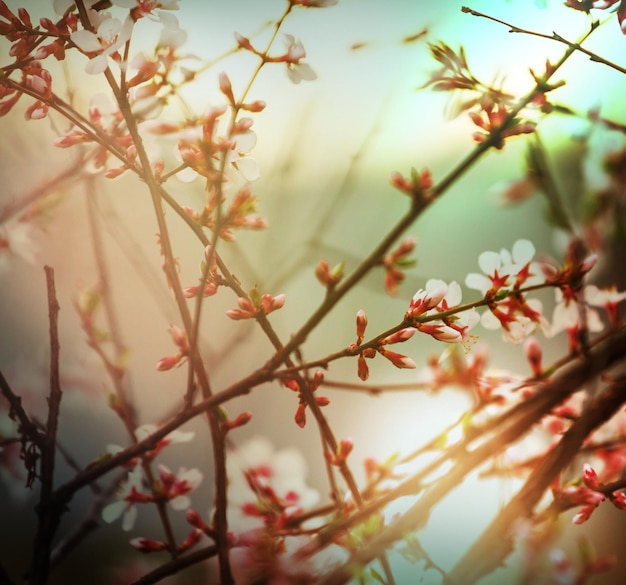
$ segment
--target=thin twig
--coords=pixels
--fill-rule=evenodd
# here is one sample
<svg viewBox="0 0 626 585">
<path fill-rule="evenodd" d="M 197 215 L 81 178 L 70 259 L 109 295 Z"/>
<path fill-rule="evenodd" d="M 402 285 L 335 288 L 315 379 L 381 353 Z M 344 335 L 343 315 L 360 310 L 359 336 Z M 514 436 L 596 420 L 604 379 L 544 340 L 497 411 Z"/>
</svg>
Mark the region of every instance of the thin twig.
<svg viewBox="0 0 626 585">
<path fill-rule="evenodd" d="M 41 488 L 39 502 L 36 508 L 38 517 L 38 523 L 37 532 L 35 537 L 29 582 L 32 585 L 44 584 L 47 580 L 50 566 L 50 552 L 53 538 L 59 523 L 63 509 L 53 497 L 53 482 L 56 448 L 56 438 L 62 393 L 60 385 L 59 362 L 60 346 L 58 336 L 58 313 L 60 308 L 56 296 L 54 276 L 54 271 L 50 266 L 45 266 L 48 297 L 49 325 L 50 341 L 50 392 L 48 400 L 48 414 L 41 460 Z"/>
<path fill-rule="evenodd" d="M 467 7 L 462 7 L 462 11 L 477 17 L 485 18 L 492 21 L 503 25 L 509 27 L 509 32 L 516 33 L 525 34 L 545 39 L 559 42 L 568 46 L 569 48 L 582 53 L 589 57 L 591 61 L 597 62 L 609 67 L 623 74 L 626 74 L 626 69 L 581 46 L 581 41 L 577 42 L 571 42 L 555 32 L 551 34 L 547 34 L 525 29 Z M 597 21 L 592 22 L 592 29 L 597 28 L 601 24 Z"/>
</svg>

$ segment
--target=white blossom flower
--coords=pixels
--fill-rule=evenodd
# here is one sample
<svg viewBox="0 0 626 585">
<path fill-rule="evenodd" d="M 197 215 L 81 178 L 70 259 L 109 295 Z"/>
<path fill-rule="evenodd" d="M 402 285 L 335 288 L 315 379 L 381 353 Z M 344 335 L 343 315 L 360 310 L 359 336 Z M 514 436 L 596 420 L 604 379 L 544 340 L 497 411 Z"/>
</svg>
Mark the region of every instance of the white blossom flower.
<svg viewBox="0 0 626 585">
<path fill-rule="evenodd" d="M 108 523 L 112 523 L 120 517 L 122 517 L 122 530 L 129 531 L 133 528 L 138 514 L 137 509 L 133 500 L 133 494 L 140 491 L 142 487 L 142 480 L 143 476 L 141 466 L 137 464 L 128 475 L 126 480 L 116 494 L 117 501 L 110 504 L 103 508 L 102 513 L 103 520 Z"/>
<path fill-rule="evenodd" d="M 89 74 L 96 74 L 104 72 L 108 66 L 108 57 L 114 53 L 126 43 L 130 38 L 134 23 L 129 14 L 123 22 L 116 18 L 108 17 L 102 20 L 99 24 L 95 33 L 91 31 L 83 29 L 71 33 L 70 38 L 78 48 L 87 53 L 98 53 L 86 64 L 85 71 Z"/>
</svg>

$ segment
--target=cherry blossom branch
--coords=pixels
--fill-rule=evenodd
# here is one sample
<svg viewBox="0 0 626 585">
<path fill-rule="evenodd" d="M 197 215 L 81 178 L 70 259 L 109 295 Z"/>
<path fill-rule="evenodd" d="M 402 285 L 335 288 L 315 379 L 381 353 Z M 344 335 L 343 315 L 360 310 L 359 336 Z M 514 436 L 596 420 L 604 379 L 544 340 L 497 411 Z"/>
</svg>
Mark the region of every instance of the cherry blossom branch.
<svg viewBox="0 0 626 585">
<path fill-rule="evenodd" d="M 451 584 L 462 583 L 470 585 L 481 577 L 490 572 L 512 551 L 513 526 L 516 521 L 531 514 L 543 494 L 558 473 L 567 466 L 576 455 L 588 435 L 601 424 L 609 419 L 626 400 L 626 376 L 618 379 L 593 401 L 580 418 L 576 420 L 560 441 L 544 458 L 538 465 L 517 495 L 505 506 L 479 539 L 475 541 L 465 555 L 448 575 Z"/>
<path fill-rule="evenodd" d="M 388 233 L 378 245 L 355 270 L 330 293 L 284 347 L 267 362 L 266 367 L 271 370 L 278 366 L 286 355 L 302 344 L 312 330 L 330 311 L 372 268 L 380 264 L 384 256 L 394 243 L 415 221 L 428 206 L 447 191 L 477 160 L 491 148 L 500 144 L 506 131 L 518 115 L 546 85 L 548 81 L 562 66 L 575 51 L 569 46 L 562 57 L 546 71 L 542 77 L 538 79 L 533 89 L 520 100 L 517 105 L 510 110 L 500 125 L 492 129 L 485 139 L 437 184 L 421 197 L 413 196 L 409 210 Z M 594 26 L 581 37 L 580 43 L 584 41 L 596 28 Z"/>
<path fill-rule="evenodd" d="M 566 369 L 545 382 L 533 396 L 501 415 L 483 429 L 468 432 L 462 441 L 452 446 L 436 460 L 373 502 L 366 505 L 349 517 L 337 521 L 319 532 L 315 541 L 301 549 L 302 556 L 309 556 L 330 542 L 335 534 L 366 519 L 370 515 L 398 497 L 419 493 L 424 487 L 423 481 L 448 460 L 455 463 L 451 471 L 430 485 L 412 507 L 382 530 L 371 542 L 353 553 L 350 561 L 327 576 L 319 585 L 334 585 L 349 581 L 355 563 L 359 566 L 367 565 L 382 550 L 387 550 L 393 543 L 420 528 L 434 506 L 451 490 L 461 483 L 467 474 L 503 448 L 518 439 L 551 410 L 586 383 L 621 361 L 626 353 L 626 327 L 608 340 L 591 349 L 589 356 L 573 363 Z M 472 444 L 483 436 L 486 431 L 491 432 L 491 438 L 485 439 L 471 451 Z"/>
<path fill-rule="evenodd" d="M 525 29 L 467 7 L 462 7 L 462 11 L 477 17 L 485 18 L 508 27 L 510 33 L 519 33 L 559 42 L 566 45 L 571 49 L 582 53 L 589 57 L 591 61 L 597 62 L 607 66 L 623 74 L 626 74 L 626 69 L 581 46 L 582 40 L 575 42 L 569 41 L 554 31 L 551 35 Z M 597 20 L 591 23 L 591 29 L 594 30 L 602 24 Z"/>
<path fill-rule="evenodd" d="M 53 495 L 53 481 L 56 447 L 56 437 L 62 392 L 60 387 L 59 364 L 58 314 L 60 308 L 56 296 L 54 276 L 54 269 L 45 265 L 48 299 L 50 347 L 50 392 L 48 400 L 48 414 L 42 450 L 41 467 L 41 488 L 39 502 L 37 506 L 38 525 L 35 537 L 29 582 L 33 585 L 45 582 L 49 571 L 52 540 L 59 523 L 63 508 L 56 505 Z"/>
<path fill-rule="evenodd" d="M 13 392 L 1 370 L 0 372 L 0 390 L 9 404 L 9 417 L 13 420 L 17 420 L 18 424 L 18 431 L 22 439 L 23 445 L 27 440 L 32 442 L 42 452 L 44 448 L 44 437 L 39 431 L 36 424 L 29 418 L 22 405 L 22 399 Z"/>
</svg>

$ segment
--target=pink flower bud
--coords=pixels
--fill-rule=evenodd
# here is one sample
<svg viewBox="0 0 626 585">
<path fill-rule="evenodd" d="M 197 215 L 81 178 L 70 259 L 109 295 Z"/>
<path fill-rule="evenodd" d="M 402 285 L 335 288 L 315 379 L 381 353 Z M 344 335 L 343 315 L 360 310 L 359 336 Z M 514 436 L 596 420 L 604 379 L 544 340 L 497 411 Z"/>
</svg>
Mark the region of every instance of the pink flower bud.
<svg viewBox="0 0 626 585">
<path fill-rule="evenodd" d="M 351 452 L 354 446 L 352 438 L 346 438 L 341 441 L 338 447 L 337 452 L 338 457 L 345 461 L 347 457 Z"/>
<path fill-rule="evenodd" d="M 363 339 L 368 322 L 366 314 L 363 310 L 358 310 L 356 317 L 356 324 L 357 344 L 359 344 Z"/>
<path fill-rule="evenodd" d="M 201 517 L 199 513 L 195 510 L 191 508 L 188 508 L 185 513 L 185 516 L 188 523 L 194 527 L 204 531 L 208 528 L 208 526 Z"/>
<path fill-rule="evenodd" d="M 244 110 L 254 113 L 258 113 L 264 110 L 266 106 L 266 102 L 259 100 L 257 100 L 249 104 L 242 104 L 241 107 Z"/>
<path fill-rule="evenodd" d="M 304 428 L 306 424 L 306 412 L 305 414 L 306 404 L 301 402 L 298 406 L 294 419 L 296 423 L 300 428 Z"/>
<path fill-rule="evenodd" d="M 531 367 L 534 376 L 539 377 L 542 375 L 542 350 L 537 340 L 533 337 L 528 337 L 524 344 L 524 348 L 526 355 L 526 357 Z"/>
<path fill-rule="evenodd" d="M 323 407 L 329 404 L 330 404 L 330 400 L 328 397 L 324 396 L 316 396 L 315 399 L 316 403 L 321 407 Z"/>
<path fill-rule="evenodd" d="M 234 420 L 227 422 L 227 429 L 230 430 L 246 425 L 250 421 L 252 417 L 252 412 L 244 412 L 236 417 Z"/>
<path fill-rule="evenodd" d="M 579 513 L 575 515 L 572 519 L 572 524 L 579 525 L 585 522 L 589 519 L 593 512 L 597 507 L 597 505 L 587 505 L 581 509 Z"/>
<path fill-rule="evenodd" d="M 251 51 L 254 51 L 249 39 L 235 32 L 234 35 L 236 40 L 239 47 L 240 48 Z"/>
<path fill-rule="evenodd" d="M 452 343 L 462 342 L 462 336 L 460 332 L 455 330 L 450 327 L 443 325 L 433 325 L 426 323 L 418 323 L 417 328 L 422 332 L 430 335 L 440 341 Z"/>
<path fill-rule="evenodd" d="M 165 550 L 167 549 L 167 544 L 163 542 L 155 540 L 142 537 L 130 539 L 130 544 L 144 554 Z"/>
<path fill-rule="evenodd" d="M 232 87 L 230 80 L 228 76 L 224 71 L 219 74 L 219 86 L 220 90 L 225 96 L 228 100 L 231 105 L 234 105 L 235 103 Z"/>
<path fill-rule="evenodd" d="M 194 529 L 196 530 L 191 531 L 185 539 L 177 548 L 178 552 L 180 553 L 185 551 L 192 547 L 199 542 L 203 535 L 203 531 L 198 529 Z"/>
<path fill-rule="evenodd" d="M 29 13 L 28 12 L 25 8 L 18 8 L 18 15 L 21 21 L 26 25 L 31 28 L 32 28 L 32 24 Z"/>
<path fill-rule="evenodd" d="M 175 366 L 180 362 L 182 358 L 181 354 L 177 354 L 173 356 L 167 356 L 159 360 L 156 367 L 157 371 L 166 371 L 171 369 Z"/>
<path fill-rule="evenodd" d="M 357 372 L 359 377 L 362 381 L 366 381 L 369 376 L 369 369 L 365 358 L 363 355 L 359 355 L 357 366 Z"/>
<path fill-rule="evenodd" d="M 617 508 L 622 510 L 626 510 L 626 494 L 622 492 L 616 491 L 609 496 L 611 501 Z"/>
<path fill-rule="evenodd" d="M 396 367 L 402 369 L 415 369 L 416 365 L 414 361 L 408 357 L 399 353 L 392 351 L 388 350 L 383 347 L 381 347 L 377 350 Z"/>
<path fill-rule="evenodd" d="M 598 489 L 602 485 L 599 479 L 595 470 L 589 464 L 585 463 L 583 466 L 583 480 L 586 486 L 591 489 Z"/>
<path fill-rule="evenodd" d="M 382 340 L 381 341 L 382 344 L 392 344 L 396 343 L 403 342 L 409 339 L 414 335 L 417 330 L 413 327 L 409 327 L 400 330 L 390 335 Z"/>
<path fill-rule="evenodd" d="M 189 346 L 186 333 L 179 327 L 175 325 L 172 325 L 169 330 L 171 336 L 175 344 L 180 348 L 183 353 L 189 352 Z"/>
<path fill-rule="evenodd" d="M 585 274 L 591 270 L 596 264 L 598 260 L 597 254 L 591 254 L 584 259 L 581 264 L 580 269 L 580 274 Z"/>
</svg>

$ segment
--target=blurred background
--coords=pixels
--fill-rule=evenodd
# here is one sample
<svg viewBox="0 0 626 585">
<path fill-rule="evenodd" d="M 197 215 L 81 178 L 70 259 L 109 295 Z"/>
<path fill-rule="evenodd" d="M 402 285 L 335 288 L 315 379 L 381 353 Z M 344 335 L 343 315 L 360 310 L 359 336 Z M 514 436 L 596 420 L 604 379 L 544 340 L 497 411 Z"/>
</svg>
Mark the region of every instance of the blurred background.
<svg viewBox="0 0 626 585">
<path fill-rule="evenodd" d="M 472 72 L 486 84 L 500 80 L 505 91 L 522 96 L 533 86 L 529 68 L 539 73 L 564 52 L 562 44 L 511 32 L 505 26 L 461 12 L 462 2 L 342 0 L 334 8 L 294 10 L 281 31 L 301 39 L 318 80 L 293 85 L 280 65 L 264 68 L 248 97 L 268 102 L 265 112 L 253 116 L 257 143 L 251 154 L 260 164 L 261 176 L 253 185 L 259 212 L 271 225 L 267 231 L 237 233 L 237 241 L 219 249 L 244 288 L 288 296 L 285 307 L 270 318 L 282 341 L 298 329 L 323 299 L 324 291 L 313 274 L 318 261 L 344 262 L 349 273 L 406 211 L 408 199 L 389 185 L 390 172 L 430 167 L 436 183 L 472 149 L 474 127 L 467 115 L 450 116 L 455 107 L 448 94 L 420 88 L 438 66 L 429 54 L 427 43 L 442 40 L 455 49 L 464 46 Z M 177 312 L 163 278 L 153 212 L 146 187 L 130 175 L 111 180 L 97 179 L 94 193 L 84 183 L 61 183 L 36 203 L 37 214 L 20 233 L 12 254 L 3 251 L 0 278 L 0 368 L 29 411 L 45 420 L 49 349 L 44 263 L 55 268 L 59 304 L 63 398 L 59 440 L 82 467 L 104 453 L 108 444 L 127 444 L 124 429 L 106 403 L 110 384 L 97 358 L 86 345 L 73 304 L 80 290 L 97 284 L 97 276 L 87 213 L 89 196 L 95 199 L 121 332 L 129 353 L 130 381 L 142 424 L 159 422 L 180 402 L 186 383 L 186 367 L 163 373 L 154 368 L 160 358 L 175 352 L 167 327 L 178 323 Z M 360 308 L 366 312 L 371 336 L 400 322 L 412 296 L 430 277 L 463 283 L 482 251 L 508 249 L 520 238 L 530 239 L 542 255 L 562 260 L 565 240 L 546 222 L 545 203 L 538 195 L 512 207 L 502 205 L 507 182 L 524 176 L 525 138 L 512 138 L 502 151 L 488 153 L 406 232 L 415 237 L 417 266 L 410 270 L 395 299 L 384 293 L 382 270 L 376 270 L 321 323 L 302 348 L 305 360 L 321 358 L 354 342 L 354 316 Z M 364 477 L 359 461 L 412 451 L 471 406 L 471 397 L 453 389 L 435 395 L 407 392 L 378 395 L 321 388 L 332 399 L 325 412 L 338 438 L 354 438 L 353 467 L 358 480 Z M 623 148 L 622 135 L 593 127 L 585 118 L 588 111 L 598 107 L 603 117 L 624 123 L 625 76 L 575 54 L 555 78 L 568 81 L 551 98 L 583 116 L 553 116 L 540 125 L 543 140 L 566 191 L 594 179 L 602 188 L 601 153 Z M 24 122 L 27 97 L 1 122 L 0 213 L 9 211 L 77 162 L 77 152 L 55 148 L 51 142 L 70 128 L 55 114 L 39 122 Z M 181 0 L 176 16 L 188 36 L 181 50 L 192 70 L 234 48 L 234 31 L 262 44 L 286 4 L 281 0 L 233 0 L 229 2 Z M 237 444 L 261 435 L 278 449 L 297 448 L 310 469 L 307 481 L 325 500 L 327 487 L 315 424 L 300 429 L 293 423 L 297 397 L 277 384 L 269 384 L 226 406 L 232 416 L 251 410 L 253 421 L 230 435 Z M 422 543 L 444 570 L 451 567 L 517 485 L 513 480 L 470 481 L 465 491 L 456 491 L 432 517 Z M 249 322 L 231 322 L 224 314 L 237 300 L 225 290 L 205 301 L 201 336 L 212 385 L 218 392 L 267 360 L 273 347 Z M 104 525 L 58 568 L 54 583 L 114 583 L 126 564 L 127 537 L 152 535 L 153 521 L 144 514 L 131 534 L 123 533 L 119 524 Z M 16 580 L 29 555 L 37 493 L 3 470 L 0 492 L 2 562 Z M 557 1 L 477 0 L 469 6 L 517 26 L 575 40 L 587 29 L 590 19 Z M 249 54 L 235 54 L 218 61 L 182 92 L 197 116 L 224 102 L 217 83 L 218 72 L 227 71 L 238 96 L 257 64 Z M 199 467 L 206 477 L 194 500 L 195 509 L 208 511 L 211 499 L 211 449 L 203 420 L 185 426 L 197 433 L 193 444 L 170 447 L 161 458 L 171 467 Z M 70 53 L 63 63 L 48 62 L 57 94 L 68 95 L 84 113 L 95 93 L 107 91 L 102 79 L 84 74 L 85 57 Z M 167 213 L 184 285 L 196 284 L 203 249 L 175 214 Z M 491 365 L 529 374 L 520 348 L 502 343 L 500 334 L 476 327 L 479 343 L 488 345 Z M 614 17 L 584 46 L 623 65 L 624 38 Z M 583 530 L 597 538 L 599 552 L 618 552 L 616 515 L 602 507 Z M 203 200 L 202 181 L 184 183 L 173 177 L 167 185 L 179 203 L 200 210 Z M 370 363 L 372 383 L 415 382 L 416 371 L 399 371 L 381 358 Z M 131 52 L 149 51 L 159 39 L 160 25 L 145 19 L 136 24 Z M 441 344 L 423 336 L 402 347 L 422 369 L 430 355 L 442 352 Z M 357 382 L 355 359 L 332 363 L 327 379 Z M 175 138 L 149 144 L 153 158 L 174 166 Z M 89 503 L 89 494 L 79 494 L 61 529 L 67 532 Z M 568 343 L 563 335 L 542 343 L 547 360 L 564 354 Z M 26 6 L 34 20 L 54 13 L 46 3 L 29 0 L 8 7 Z M 608 282 L 615 274 L 611 263 L 598 267 L 597 278 Z M 597 153 L 596 166 L 581 167 L 582 155 Z M 168 120 L 180 115 L 174 102 L 161 115 Z M 73 474 L 60 462 L 58 484 Z M 11 423 L 3 418 L 0 436 L 11 436 Z M 2 64 L 9 63 L 8 43 L 2 42 Z M 464 301 L 474 300 L 477 293 L 464 288 Z M 608 257 L 624 260 L 617 246 Z M 596 583 L 614 583 L 618 572 Z M 517 573 L 513 562 L 505 579 Z M 500 573 L 490 583 L 505 583 Z M 414 42 L 402 42 L 424 30 Z"/>
</svg>

